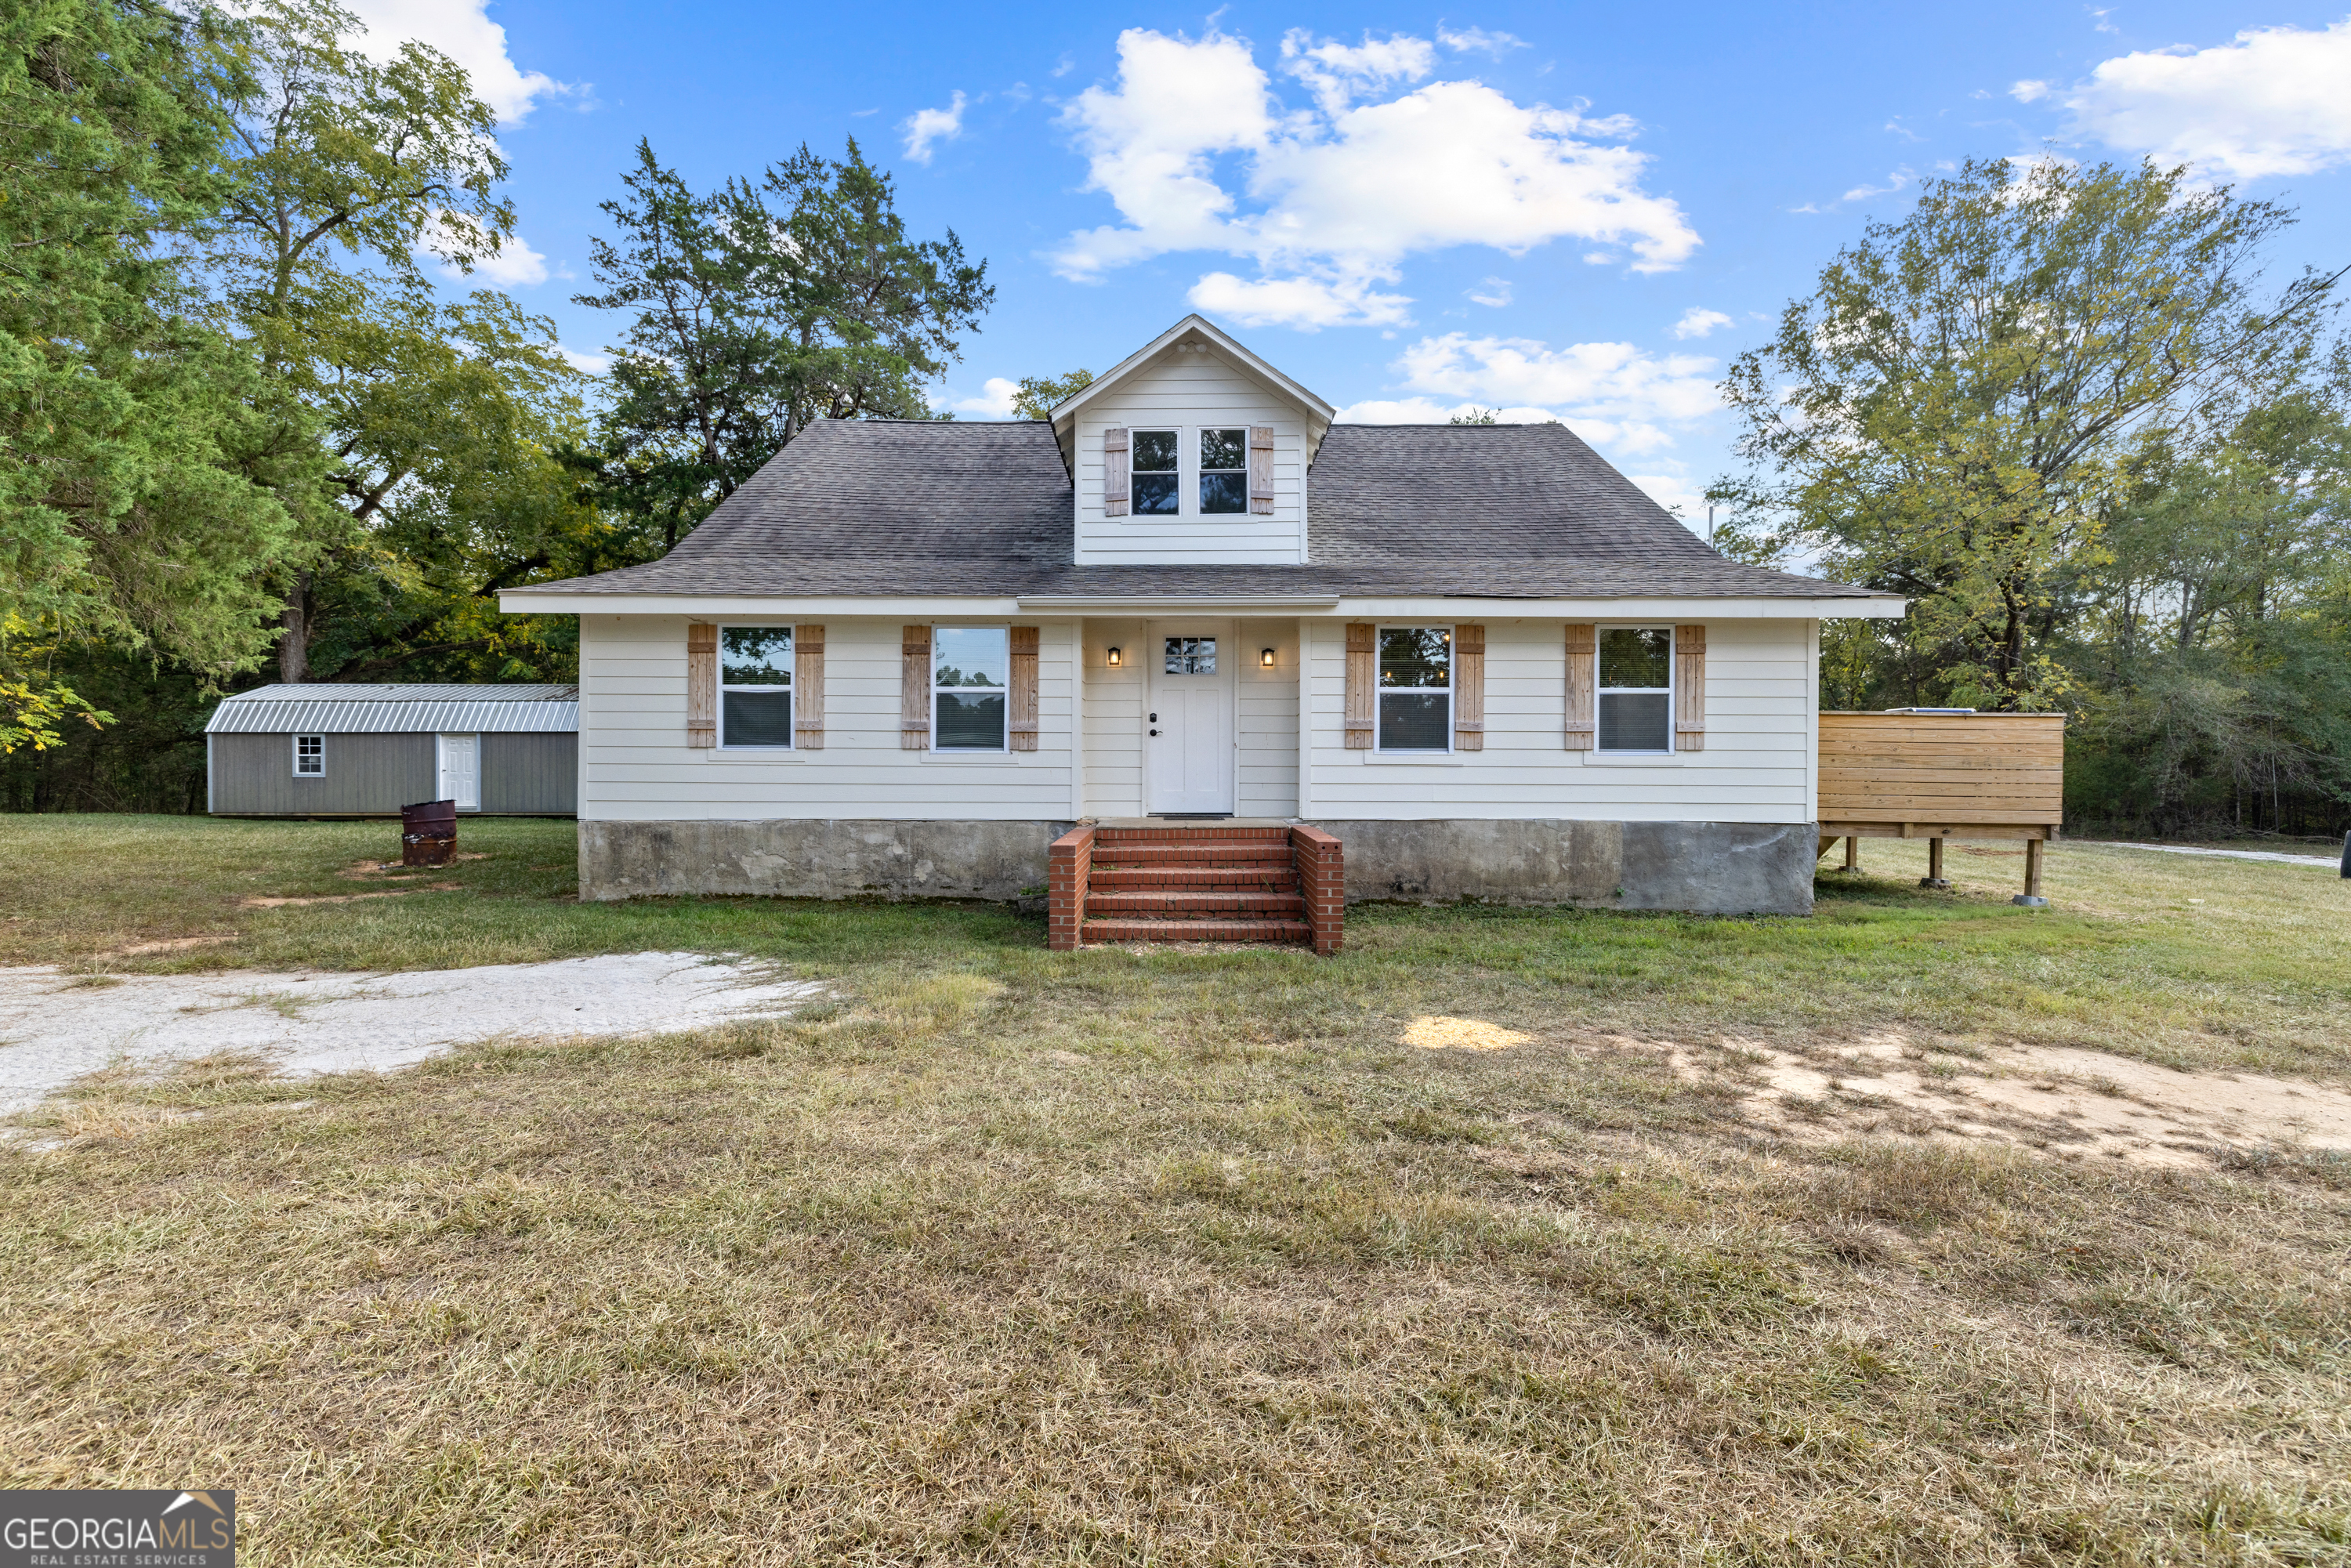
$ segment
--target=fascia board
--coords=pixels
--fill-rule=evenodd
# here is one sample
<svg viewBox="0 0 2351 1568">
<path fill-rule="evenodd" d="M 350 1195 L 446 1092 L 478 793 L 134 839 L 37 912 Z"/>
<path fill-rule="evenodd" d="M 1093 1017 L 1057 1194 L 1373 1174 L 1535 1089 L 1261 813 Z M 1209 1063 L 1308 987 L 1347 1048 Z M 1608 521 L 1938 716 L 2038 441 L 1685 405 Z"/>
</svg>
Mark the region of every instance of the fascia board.
<svg viewBox="0 0 2351 1568">
<path fill-rule="evenodd" d="M 1424 615 L 1448 619 L 1625 621 L 1761 619 L 1765 620 L 1899 619 L 1907 612 L 1907 600 L 1874 598 L 1660 597 L 1588 599 L 1432 597 L 1343 598 L 1332 616 L 1372 619 Z"/>
<path fill-rule="evenodd" d="M 1351 597 L 1337 595 L 1071 595 L 891 597 L 546 593 L 508 591 L 500 595 L 500 609 L 507 613 L 654 614 L 705 617 L 901 617 L 919 620 L 966 616 L 990 619 L 1039 615 L 1234 612 L 1294 614 L 1326 619 L 1410 617 L 1615 621 L 1763 619 L 1771 620 L 1900 619 L 1908 601 L 1896 598 L 1686 598 L 1539 599 L 1422 596 Z"/>
<path fill-rule="evenodd" d="M 500 594 L 500 610 L 506 613 L 651 614 L 702 617 L 812 618 L 826 616 L 872 616 L 927 619 L 957 616 L 1000 619 L 1020 613 L 1019 601 L 1012 596 L 901 597 L 571 593 L 557 594 L 507 591 Z"/>
</svg>

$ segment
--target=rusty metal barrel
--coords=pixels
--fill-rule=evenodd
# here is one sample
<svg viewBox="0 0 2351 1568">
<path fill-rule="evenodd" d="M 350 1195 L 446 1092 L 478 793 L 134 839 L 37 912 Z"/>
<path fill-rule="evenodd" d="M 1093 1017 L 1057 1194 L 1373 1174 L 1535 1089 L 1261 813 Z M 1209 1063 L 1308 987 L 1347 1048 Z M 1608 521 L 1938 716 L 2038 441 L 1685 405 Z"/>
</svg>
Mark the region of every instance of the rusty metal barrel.
<svg viewBox="0 0 2351 1568">
<path fill-rule="evenodd" d="M 402 863 L 408 866 L 448 866 L 455 859 L 456 841 L 456 806 L 454 799 L 411 804 L 402 806 Z"/>
</svg>

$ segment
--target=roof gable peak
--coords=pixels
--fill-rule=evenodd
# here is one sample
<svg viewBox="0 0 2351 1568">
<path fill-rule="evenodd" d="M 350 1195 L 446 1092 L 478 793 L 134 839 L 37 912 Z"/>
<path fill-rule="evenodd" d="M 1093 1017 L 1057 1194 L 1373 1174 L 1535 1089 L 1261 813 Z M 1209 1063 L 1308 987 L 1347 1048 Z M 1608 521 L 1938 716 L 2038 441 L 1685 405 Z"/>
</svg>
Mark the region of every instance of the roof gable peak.
<svg viewBox="0 0 2351 1568">
<path fill-rule="evenodd" d="M 1232 367 L 1299 409 L 1308 428 L 1310 456 L 1334 417 L 1335 407 L 1267 361 L 1197 312 L 1189 314 L 1050 411 L 1050 420 L 1066 465 L 1074 461 L 1077 422 L 1081 411 L 1116 387 L 1154 364 L 1165 351 L 1184 346 L 1204 345 L 1225 356 Z"/>
</svg>

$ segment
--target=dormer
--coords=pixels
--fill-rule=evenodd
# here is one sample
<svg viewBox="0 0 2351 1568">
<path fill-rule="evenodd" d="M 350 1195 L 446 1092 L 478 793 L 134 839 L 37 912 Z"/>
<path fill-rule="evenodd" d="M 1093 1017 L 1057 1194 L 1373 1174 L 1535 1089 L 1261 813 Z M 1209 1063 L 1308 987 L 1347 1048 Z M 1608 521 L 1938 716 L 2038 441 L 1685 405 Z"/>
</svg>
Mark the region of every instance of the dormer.
<svg viewBox="0 0 2351 1568">
<path fill-rule="evenodd" d="M 1074 485 L 1076 564 L 1300 564 L 1308 555 L 1307 471 L 1336 410 L 1199 316 L 1193 314 L 1053 410 L 1052 427 Z"/>
</svg>

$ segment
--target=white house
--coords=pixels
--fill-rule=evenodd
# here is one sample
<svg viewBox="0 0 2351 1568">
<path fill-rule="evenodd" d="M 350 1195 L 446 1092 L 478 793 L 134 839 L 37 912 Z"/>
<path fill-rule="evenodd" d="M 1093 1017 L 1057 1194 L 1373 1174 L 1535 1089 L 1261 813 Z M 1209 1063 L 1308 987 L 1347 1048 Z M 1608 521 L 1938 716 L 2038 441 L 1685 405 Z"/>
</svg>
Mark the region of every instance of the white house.
<svg viewBox="0 0 2351 1568">
<path fill-rule="evenodd" d="M 506 610 L 580 615 L 578 805 L 584 896 L 664 893 L 1009 896 L 1045 882 L 1049 844 L 1077 822 L 1309 822 L 1342 841 L 1348 897 L 1479 898 L 1727 912 L 1809 911 L 1815 854 L 1818 627 L 1824 617 L 1901 615 L 1900 598 L 1731 562 L 1696 538 L 1562 427 L 1334 425 L 1332 407 L 1203 319 L 1190 316 L 1038 423 L 834 422 L 810 427 L 660 562 L 504 591 Z"/>
</svg>

